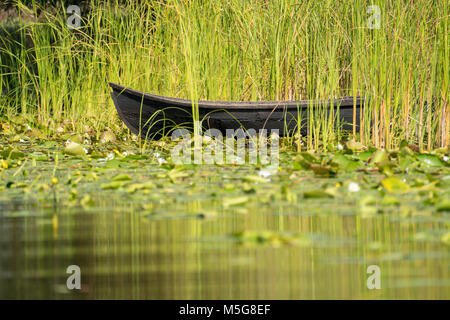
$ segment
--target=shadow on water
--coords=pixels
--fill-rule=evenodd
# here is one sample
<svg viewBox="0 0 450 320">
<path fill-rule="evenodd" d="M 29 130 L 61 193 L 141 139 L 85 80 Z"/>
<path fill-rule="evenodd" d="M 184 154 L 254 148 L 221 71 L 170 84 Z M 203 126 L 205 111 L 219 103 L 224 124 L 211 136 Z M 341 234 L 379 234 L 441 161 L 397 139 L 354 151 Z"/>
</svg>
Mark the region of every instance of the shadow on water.
<svg viewBox="0 0 450 320">
<path fill-rule="evenodd" d="M 450 284 L 448 280 L 448 249 L 443 243 L 412 241 L 413 235 L 420 230 L 445 228 L 445 221 L 395 221 L 388 214 L 365 218 L 358 215 L 313 215 L 289 214 L 290 208 L 262 208 L 246 214 L 233 210 L 228 214 L 206 219 L 191 215 L 160 219 L 144 216 L 131 205 L 104 199 L 93 210 L 58 208 L 48 209 L 20 204 L 0 203 L 3 213 L 0 217 L 0 298 L 51 299 L 88 298 L 111 299 L 249 299 L 396 298 L 427 299 L 446 298 Z M 299 245 L 252 243 L 240 243 L 230 235 L 243 230 L 270 230 L 278 232 L 294 232 L 307 235 L 310 240 Z M 81 269 L 82 290 L 69 291 L 66 286 L 67 275 L 66 268 L 70 265 L 78 265 Z M 381 272 L 381 290 L 369 290 L 366 285 L 368 275 L 365 270 L 372 264 L 379 265 Z M 192 206 L 175 204 L 169 210 L 192 212 Z"/>
</svg>

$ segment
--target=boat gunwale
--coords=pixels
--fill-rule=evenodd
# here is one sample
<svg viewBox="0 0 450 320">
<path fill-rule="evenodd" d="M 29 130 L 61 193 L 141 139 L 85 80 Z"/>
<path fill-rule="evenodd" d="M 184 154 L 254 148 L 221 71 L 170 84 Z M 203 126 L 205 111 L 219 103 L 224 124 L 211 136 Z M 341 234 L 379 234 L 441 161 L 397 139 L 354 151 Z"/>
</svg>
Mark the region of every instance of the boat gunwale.
<svg viewBox="0 0 450 320">
<path fill-rule="evenodd" d="M 312 104 L 326 106 L 332 103 L 334 107 L 346 108 L 353 107 L 355 100 L 352 96 L 345 97 L 326 100 L 301 100 L 293 101 L 287 100 L 283 101 L 220 101 L 198 100 L 198 108 L 211 109 L 244 109 L 242 110 L 274 109 L 279 106 L 291 109 L 304 108 Z M 192 100 L 188 99 L 184 99 L 161 96 L 143 92 L 110 82 L 109 85 L 116 93 L 121 94 L 126 93 L 132 96 L 136 96 L 140 99 L 144 96 L 144 100 L 176 105 L 191 108 L 192 106 Z M 356 106 L 359 107 L 364 101 L 360 96 L 356 96 Z"/>
</svg>

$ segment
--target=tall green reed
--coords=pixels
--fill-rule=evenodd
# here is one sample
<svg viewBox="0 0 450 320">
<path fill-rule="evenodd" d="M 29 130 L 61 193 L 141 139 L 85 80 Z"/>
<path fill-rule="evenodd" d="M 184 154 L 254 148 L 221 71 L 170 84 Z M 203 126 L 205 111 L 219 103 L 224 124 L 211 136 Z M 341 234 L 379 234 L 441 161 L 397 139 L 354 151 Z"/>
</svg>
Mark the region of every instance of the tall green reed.
<svg viewBox="0 0 450 320">
<path fill-rule="evenodd" d="M 360 126 L 349 133 L 364 144 L 394 149 L 403 140 L 418 144 L 421 149 L 448 146 L 450 141 L 448 13 L 448 2 L 435 0 L 407 0 L 338 2 L 329 0 L 313 1 L 206 0 L 200 1 L 175 0 L 120 3 L 116 1 L 94 0 L 89 11 L 83 13 L 82 28 L 74 30 L 67 28 L 65 6 L 43 10 L 40 17 L 23 24 L 17 33 L 20 40 L 14 40 L 12 31 L 0 41 L 0 87 L 9 93 L 0 96 L 0 112 L 4 118 L 11 118 L 19 113 L 33 116 L 37 124 L 52 125 L 65 120 L 76 130 L 81 130 L 85 124 L 99 128 L 119 124 L 109 93 L 108 81 L 117 82 L 143 91 L 192 99 L 193 120 L 199 120 L 197 100 L 201 99 L 218 100 L 279 100 L 324 99 L 347 95 L 360 95 L 368 99 L 360 115 Z M 322 149 L 343 137 L 336 111 L 330 113 L 327 106 L 312 103 L 308 109 L 308 135 L 305 146 L 310 149 Z M 372 5 L 379 6 L 381 15 L 380 29 L 370 29 L 367 23 L 370 16 L 366 9 Z M 17 0 L 18 9 L 37 13 L 36 6 L 30 9 Z M 201 126 L 196 124 L 194 129 L 197 134 Z"/>
</svg>

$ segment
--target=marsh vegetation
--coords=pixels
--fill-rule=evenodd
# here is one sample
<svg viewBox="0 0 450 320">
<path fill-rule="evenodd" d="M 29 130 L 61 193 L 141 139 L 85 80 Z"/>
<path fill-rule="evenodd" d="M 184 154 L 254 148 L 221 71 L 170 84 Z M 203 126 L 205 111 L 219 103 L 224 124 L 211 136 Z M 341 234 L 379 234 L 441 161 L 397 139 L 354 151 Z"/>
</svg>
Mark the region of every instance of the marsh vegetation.
<svg viewBox="0 0 450 320">
<path fill-rule="evenodd" d="M 91 6 L 82 7 L 80 29 L 68 29 L 66 8 L 29 6 L 20 1 L 13 2 L 24 18 L 4 20 L 0 25 L 0 247 L 0 297 L 47 298 L 269 298 L 448 298 L 449 278 L 450 146 L 448 2 L 431 0 L 409 1 L 208 1 L 169 0 L 141 2 L 93 1 Z M 109 94 L 109 81 L 144 91 L 178 98 L 239 101 L 321 99 L 351 95 L 368 99 L 360 115 L 361 127 L 346 132 L 335 126 L 334 118 L 318 106 L 309 108 L 308 135 L 280 138 L 278 170 L 259 164 L 178 164 L 170 155 L 175 143 L 168 138 L 147 142 L 131 134 L 118 118 Z M 79 264 L 85 278 L 81 292 L 68 291 L 65 285 L 67 265 Z M 367 290 L 367 265 L 379 265 L 382 272 L 382 290 Z M 368 28 L 369 5 L 380 7 L 380 28 Z M 206 148 L 215 141 L 209 140 L 200 146 Z"/>
</svg>

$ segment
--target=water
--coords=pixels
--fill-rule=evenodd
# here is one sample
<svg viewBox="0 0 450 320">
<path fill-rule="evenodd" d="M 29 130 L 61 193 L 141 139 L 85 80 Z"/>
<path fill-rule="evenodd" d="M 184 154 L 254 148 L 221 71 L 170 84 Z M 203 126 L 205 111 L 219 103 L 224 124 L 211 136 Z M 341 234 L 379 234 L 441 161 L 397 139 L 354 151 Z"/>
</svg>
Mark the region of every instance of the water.
<svg viewBox="0 0 450 320">
<path fill-rule="evenodd" d="M 364 217 L 352 203 L 328 202 L 329 207 L 336 205 L 335 213 L 316 214 L 304 200 L 295 203 L 250 205 L 245 212 L 237 208 L 219 209 L 212 203 L 193 199 L 160 206 L 166 211 L 164 215 L 146 215 L 142 205 L 110 197 L 99 197 L 95 205 L 88 208 L 61 206 L 9 200 L 0 202 L 0 298 L 51 299 L 249 299 L 331 299 L 335 298 L 364 299 L 380 298 L 425 299 L 445 299 L 449 297 L 449 247 L 438 241 L 417 241 L 416 235 L 421 232 L 434 232 L 448 228 L 448 219 L 421 216 L 405 219 L 386 214 Z M 239 243 L 232 234 L 243 230 L 271 230 L 280 233 L 293 232 L 308 236 L 309 241 L 295 245 L 270 243 Z M 66 286 L 67 275 L 66 270 L 69 265 L 78 265 L 81 269 L 82 290 L 68 290 Z M 368 290 L 366 283 L 368 276 L 366 270 L 369 265 L 379 265 L 381 273 L 381 290 Z M 204 216 L 192 213 L 205 212 L 204 208 L 213 208 L 219 212 L 213 216 Z M 322 207 L 327 209 L 327 202 L 322 201 Z"/>
<path fill-rule="evenodd" d="M 387 176 L 375 171 L 341 170 L 337 176 L 316 176 L 312 171 L 296 170 L 292 163 L 295 158 L 282 155 L 280 169 L 266 178 L 259 175 L 261 168 L 257 166 L 159 165 L 145 156 L 119 156 L 111 160 L 95 157 L 84 159 L 59 155 L 47 151 L 39 145 L 29 144 L 33 152 L 28 160 L 11 160 L 7 170 L 0 171 L 0 299 L 7 299 L 254 299 L 448 299 L 450 291 L 449 211 L 438 207 L 449 195 L 449 170 L 444 165 L 428 167 L 418 164 L 405 175 L 400 169 L 395 175 L 405 183 L 407 192 L 388 192 L 382 183 Z M 68 278 L 67 267 L 77 265 L 81 270 L 81 290 L 68 290 L 66 283 Z M 374 265 L 379 267 L 381 289 L 369 289 L 367 268 Z M 350 192 L 350 185 L 356 185 L 358 192 Z"/>
</svg>

